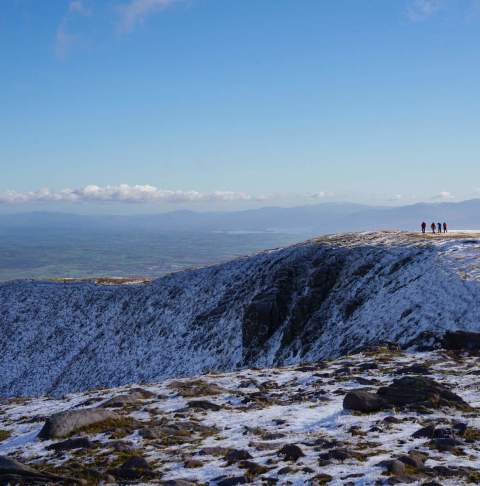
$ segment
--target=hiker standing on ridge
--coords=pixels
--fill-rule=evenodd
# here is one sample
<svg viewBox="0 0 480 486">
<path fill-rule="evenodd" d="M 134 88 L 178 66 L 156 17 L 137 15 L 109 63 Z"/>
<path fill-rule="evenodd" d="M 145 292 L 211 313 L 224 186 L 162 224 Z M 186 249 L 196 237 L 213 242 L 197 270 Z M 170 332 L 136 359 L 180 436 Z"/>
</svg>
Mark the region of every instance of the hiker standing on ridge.
<svg viewBox="0 0 480 486">
<path fill-rule="evenodd" d="M 444 222 L 443 225 L 443 232 L 446 233 L 447 233 L 447 229 L 448 227 L 446 222 Z"/>
<path fill-rule="evenodd" d="M 422 222 L 421 225 L 421 229 L 423 234 L 425 234 L 426 230 L 426 222 Z"/>
<path fill-rule="evenodd" d="M 435 234 L 436 230 L 435 232 L 436 228 L 436 225 L 433 221 L 431 224 L 432 233 Z"/>
<path fill-rule="evenodd" d="M 442 226 L 440 222 L 438 222 L 437 225 L 438 229 L 438 233 L 441 234 L 442 232 Z"/>
</svg>

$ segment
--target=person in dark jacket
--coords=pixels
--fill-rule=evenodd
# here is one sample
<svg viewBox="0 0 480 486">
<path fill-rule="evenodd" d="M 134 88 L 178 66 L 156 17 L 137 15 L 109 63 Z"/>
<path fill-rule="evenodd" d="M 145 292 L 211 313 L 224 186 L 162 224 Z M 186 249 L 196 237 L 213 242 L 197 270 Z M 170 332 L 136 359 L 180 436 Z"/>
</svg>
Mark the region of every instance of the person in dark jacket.
<svg viewBox="0 0 480 486">
<path fill-rule="evenodd" d="M 426 222 L 422 222 L 421 225 L 422 234 L 423 233 L 427 232 L 426 231 Z"/>
<path fill-rule="evenodd" d="M 442 233 L 442 225 L 439 221 L 437 224 L 438 232 L 439 234 Z"/>
<path fill-rule="evenodd" d="M 443 225 L 443 232 L 446 233 L 447 233 L 447 231 L 448 227 L 446 222 L 444 222 Z"/>
<path fill-rule="evenodd" d="M 431 224 L 432 233 L 435 234 L 436 230 L 436 225 L 433 221 Z"/>
</svg>

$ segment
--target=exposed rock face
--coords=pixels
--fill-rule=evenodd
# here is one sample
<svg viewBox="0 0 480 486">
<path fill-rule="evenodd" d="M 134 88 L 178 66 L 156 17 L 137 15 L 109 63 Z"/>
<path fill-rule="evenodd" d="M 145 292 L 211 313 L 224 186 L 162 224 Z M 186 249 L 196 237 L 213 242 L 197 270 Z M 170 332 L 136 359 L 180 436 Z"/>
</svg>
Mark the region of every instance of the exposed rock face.
<svg viewBox="0 0 480 486">
<path fill-rule="evenodd" d="M 387 403 L 391 406 L 401 407 L 408 406 L 412 407 L 425 406 L 429 408 L 450 407 L 467 409 L 470 406 L 459 396 L 451 391 L 445 386 L 429 378 L 421 376 L 409 376 L 394 380 L 390 386 L 379 388 L 378 395 Z"/>
<path fill-rule="evenodd" d="M 380 397 L 376 394 L 367 391 L 361 390 L 355 390 L 350 392 L 345 396 L 343 404 L 344 409 L 358 411 L 364 413 L 369 413 L 376 412 L 385 408 L 386 408 L 386 402 Z"/>
<path fill-rule="evenodd" d="M 346 394 L 343 404 L 344 409 L 356 411 L 364 413 L 370 413 L 394 407 L 402 407 L 417 408 L 421 407 L 430 408 L 450 407 L 464 409 L 470 409 L 469 405 L 458 395 L 450 391 L 450 389 L 432 379 L 422 376 L 407 376 L 393 381 L 389 386 L 380 387 L 376 394 L 361 390 L 354 390 Z"/>
<path fill-rule="evenodd" d="M 0 284 L 0 395 L 60 394 L 94 387 L 158 381 L 168 377 L 200 374 L 207 370 L 230 370 L 248 366 L 275 366 L 335 357 L 379 342 L 391 341 L 403 345 L 421 346 L 426 336 L 432 343 L 432 333 L 441 334 L 448 329 L 478 330 L 480 310 L 480 289 L 474 256 L 479 249 L 472 242 L 428 240 L 400 233 L 365 233 L 332 236 L 202 269 L 170 275 L 143 286 L 103 286 L 88 282 L 66 284 L 45 282 L 13 282 Z"/>
<path fill-rule="evenodd" d="M 62 412 L 55 414 L 48 418 L 45 423 L 39 434 L 39 439 L 46 439 L 63 438 L 68 436 L 79 429 L 109 420 L 116 420 L 120 417 L 113 412 L 108 411 L 100 408 L 101 409 L 85 409 Z"/>
<path fill-rule="evenodd" d="M 460 331 L 450 332 L 445 333 L 443 341 L 443 346 L 447 349 L 452 350 L 476 352 L 480 351 L 480 333 Z"/>
</svg>

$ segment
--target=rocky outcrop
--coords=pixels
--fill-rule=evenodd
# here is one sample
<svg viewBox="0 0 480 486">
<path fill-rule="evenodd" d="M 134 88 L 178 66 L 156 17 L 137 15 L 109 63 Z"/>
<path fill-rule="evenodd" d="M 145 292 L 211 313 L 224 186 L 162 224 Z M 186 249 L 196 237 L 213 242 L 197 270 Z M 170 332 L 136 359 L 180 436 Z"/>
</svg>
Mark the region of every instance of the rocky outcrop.
<svg viewBox="0 0 480 486">
<path fill-rule="evenodd" d="M 74 438 L 59 442 L 54 443 L 46 447 L 47 450 L 62 451 L 76 449 L 86 449 L 92 447 L 93 444 L 88 437 L 77 437 L 79 438 Z"/>
<path fill-rule="evenodd" d="M 372 413 L 396 407 L 407 407 L 413 409 L 434 409 L 442 407 L 450 407 L 465 410 L 471 409 L 469 405 L 460 396 L 454 393 L 447 387 L 429 378 L 422 376 L 407 376 L 393 381 L 389 386 L 380 387 L 375 394 L 362 390 L 354 390 L 346 394 L 343 404 L 344 409 L 365 413 Z"/>
<path fill-rule="evenodd" d="M 355 390 L 346 394 L 344 398 L 343 405 L 344 409 L 356 411 L 364 413 L 372 413 L 377 412 L 387 407 L 386 402 L 376 394 L 363 390 Z"/>
<path fill-rule="evenodd" d="M 90 409 L 72 410 L 55 414 L 48 418 L 40 432 L 38 437 L 44 440 L 67 437 L 73 433 L 83 428 L 107 421 L 114 421 L 120 419 L 116 413 L 96 408 L 98 409 Z"/>
<path fill-rule="evenodd" d="M 464 409 L 470 408 L 468 404 L 458 395 L 454 393 L 447 387 L 429 378 L 421 376 L 409 376 L 394 380 L 392 384 L 387 387 L 382 387 L 378 389 L 378 394 L 388 405 L 396 407 L 418 407 L 423 406 L 430 408 L 450 407 Z"/>
<path fill-rule="evenodd" d="M 77 480 L 73 478 L 67 478 L 52 474 L 41 472 L 29 466 L 27 466 L 12 458 L 4 456 L 0 456 L 0 484 L 11 485 L 33 485 L 66 483 L 71 484 L 77 484 Z"/>
<path fill-rule="evenodd" d="M 454 332 L 448 332 L 444 335 L 442 344 L 445 349 L 457 351 L 480 352 L 480 333 L 474 332 L 456 331 Z"/>
</svg>

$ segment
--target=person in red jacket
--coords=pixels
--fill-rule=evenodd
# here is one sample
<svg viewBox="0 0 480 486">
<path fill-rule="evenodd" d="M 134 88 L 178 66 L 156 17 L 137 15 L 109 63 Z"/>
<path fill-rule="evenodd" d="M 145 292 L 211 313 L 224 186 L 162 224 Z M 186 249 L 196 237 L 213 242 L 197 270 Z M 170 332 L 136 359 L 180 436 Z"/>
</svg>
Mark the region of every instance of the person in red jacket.
<svg viewBox="0 0 480 486">
<path fill-rule="evenodd" d="M 446 233 L 447 233 L 447 231 L 448 227 L 446 222 L 444 222 L 443 225 L 443 232 Z"/>
<path fill-rule="evenodd" d="M 431 224 L 432 233 L 435 234 L 436 232 L 436 225 L 433 221 Z"/>
<path fill-rule="evenodd" d="M 423 233 L 427 232 L 426 231 L 426 222 L 422 222 L 421 225 L 422 234 Z"/>
</svg>

